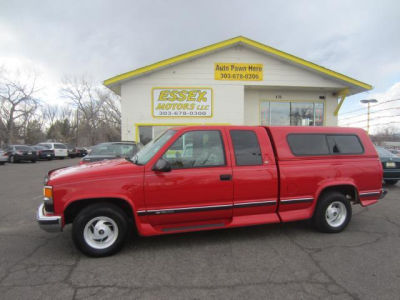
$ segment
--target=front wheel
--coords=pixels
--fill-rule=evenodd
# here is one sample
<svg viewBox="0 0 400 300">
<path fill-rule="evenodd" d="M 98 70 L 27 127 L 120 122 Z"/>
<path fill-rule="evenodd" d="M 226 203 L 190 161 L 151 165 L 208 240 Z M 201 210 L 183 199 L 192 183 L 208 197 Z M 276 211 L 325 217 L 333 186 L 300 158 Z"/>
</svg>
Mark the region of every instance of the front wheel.
<svg viewBox="0 0 400 300">
<path fill-rule="evenodd" d="M 89 256 L 98 257 L 102 257 L 111 255 L 117 252 L 121 249 L 126 238 L 128 226 L 127 218 L 124 212 L 116 206 L 102 203 L 91 205 L 82 210 L 74 220 L 72 232 L 74 242 L 77 248 L 85 254 Z"/>
<path fill-rule="evenodd" d="M 9 157 L 9 162 L 12 163 L 16 163 L 17 161 L 13 155 Z"/>
<path fill-rule="evenodd" d="M 397 180 L 384 180 L 385 184 L 390 185 L 394 185 L 399 181 Z"/>
<path fill-rule="evenodd" d="M 313 222 L 317 230 L 323 232 L 332 233 L 336 233 L 340 232 L 346 228 L 351 219 L 352 215 L 352 210 L 351 206 L 349 202 L 343 194 L 338 192 L 331 192 L 326 194 L 318 201 L 315 213 L 314 212 Z"/>
</svg>

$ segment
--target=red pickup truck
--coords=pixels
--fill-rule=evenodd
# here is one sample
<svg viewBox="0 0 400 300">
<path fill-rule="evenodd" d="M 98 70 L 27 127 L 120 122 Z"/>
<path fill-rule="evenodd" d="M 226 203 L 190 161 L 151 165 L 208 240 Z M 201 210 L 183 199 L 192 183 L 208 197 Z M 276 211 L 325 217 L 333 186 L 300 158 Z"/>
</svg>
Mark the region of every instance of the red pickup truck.
<svg viewBox="0 0 400 300">
<path fill-rule="evenodd" d="M 364 130 L 353 128 L 322 127 L 200 126 L 171 128 L 149 143 L 130 159 L 118 159 L 53 170 L 48 173 L 44 189 L 44 202 L 37 210 L 37 219 L 41 228 L 48 231 L 60 231 L 67 224 L 72 223 L 72 234 L 75 244 L 83 253 L 93 256 L 104 256 L 112 254 L 119 250 L 132 228 L 140 235 L 147 236 L 192 231 L 217 229 L 311 219 L 317 229 L 324 232 L 341 232 L 348 224 L 352 215 L 351 203 L 367 206 L 375 203 L 386 194 L 382 189 L 382 167 L 374 146 Z"/>
</svg>

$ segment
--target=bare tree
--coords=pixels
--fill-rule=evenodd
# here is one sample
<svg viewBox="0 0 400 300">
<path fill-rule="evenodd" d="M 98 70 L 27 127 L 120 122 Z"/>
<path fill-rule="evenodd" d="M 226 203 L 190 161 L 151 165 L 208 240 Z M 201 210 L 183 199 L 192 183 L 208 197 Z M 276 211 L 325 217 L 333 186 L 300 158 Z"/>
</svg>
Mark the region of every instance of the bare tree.
<svg viewBox="0 0 400 300">
<path fill-rule="evenodd" d="M 75 115 L 76 121 L 76 133 L 83 137 L 87 137 L 88 143 L 93 144 L 101 140 L 106 140 L 115 139 L 116 136 L 120 137 L 120 121 L 121 117 L 119 100 L 103 87 L 94 85 L 91 81 L 83 77 L 68 77 L 63 80 L 63 86 L 61 92 L 62 96 L 67 99 L 76 109 Z"/>
<path fill-rule="evenodd" d="M 382 145 L 384 141 L 385 142 L 391 142 L 400 141 L 400 132 L 398 128 L 391 126 L 387 126 L 379 128 L 375 134 L 370 136 L 373 142 L 378 145 Z"/>
<path fill-rule="evenodd" d="M 12 143 L 16 136 L 18 130 L 28 123 L 30 118 L 36 111 L 40 102 L 39 100 L 34 97 L 37 91 L 36 82 L 36 74 L 26 74 L 23 77 L 20 72 L 16 72 L 15 76 L 3 69 L 0 75 L 0 122 L 4 129 L 3 135 L 6 143 Z"/>
<path fill-rule="evenodd" d="M 102 118 L 105 123 L 114 127 L 120 128 L 121 124 L 121 115 L 120 98 L 116 96 L 111 91 L 107 90 L 103 90 L 99 92 L 99 96 L 102 100 L 103 107 L 102 105 L 101 112 Z"/>
<path fill-rule="evenodd" d="M 47 104 L 43 106 L 42 107 L 42 114 L 48 126 L 51 127 L 57 119 L 58 117 L 59 112 L 59 108 L 57 105 L 53 105 Z"/>
</svg>

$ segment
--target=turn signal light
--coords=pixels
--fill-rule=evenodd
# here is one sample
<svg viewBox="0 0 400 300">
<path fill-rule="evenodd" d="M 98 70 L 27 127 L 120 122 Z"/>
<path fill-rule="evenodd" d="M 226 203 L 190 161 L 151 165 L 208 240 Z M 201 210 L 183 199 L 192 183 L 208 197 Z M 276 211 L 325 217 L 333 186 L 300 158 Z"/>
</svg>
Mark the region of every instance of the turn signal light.
<svg viewBox="0 0 400 300">
<path fill-rule="evenodd" d="M 51 199 L 53 196 L 52 191 L 53 193 L 52 189 L 53 188 L 49 186 L 45 186 L 43 189 L 43 195 L 46 199 L 47 198 Z"/>
</svg>

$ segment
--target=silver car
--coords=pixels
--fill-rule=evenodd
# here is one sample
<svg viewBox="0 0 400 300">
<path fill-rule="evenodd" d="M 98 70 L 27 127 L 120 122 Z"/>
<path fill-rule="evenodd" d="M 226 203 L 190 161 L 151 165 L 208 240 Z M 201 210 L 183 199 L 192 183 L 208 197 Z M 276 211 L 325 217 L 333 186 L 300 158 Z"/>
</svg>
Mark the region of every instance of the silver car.
<svg viewBox="0 0 400 300">
<path fill-rule="evenodd" d="M 0 149 L 0 165 L 4 165 L 8 160 L 8 156 L 5 151 L 4 151 Z"/>
</svg>

